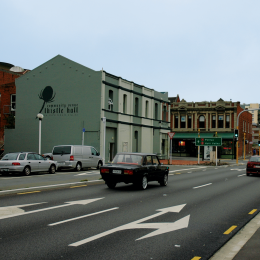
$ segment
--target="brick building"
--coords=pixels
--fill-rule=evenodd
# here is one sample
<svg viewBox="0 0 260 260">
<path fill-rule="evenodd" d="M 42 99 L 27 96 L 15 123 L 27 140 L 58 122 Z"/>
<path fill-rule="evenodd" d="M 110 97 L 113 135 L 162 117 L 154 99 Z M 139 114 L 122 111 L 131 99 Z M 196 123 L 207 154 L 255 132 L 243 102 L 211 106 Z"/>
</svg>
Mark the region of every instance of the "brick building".
<svg viewBox="0 0 260 260">
<path fill-rule="evenodd" d="M 237 126 L 237 118 L 239 113 L 244 110 L 240 106 L 240 102 L 225 101 L 220 99 L 215 102 L 187 102 L 184 100 L 171 102 L 171 126 L 172 132 L 176 132 L 173 138 L 173 148 L 172 152 L 174 156 L 185 156 L 198 157 L 198 150 L 196 145 L 195 147 L 195 138 L 198 137 L 198 132 L 200 131 L 200 138 L 218 137 L 222 137 L 222 146 L 218 148 L 218 158 L 236 158 L 236 141 L 234 138 L 234 130 Z M 247 155 L 251 154 L 252 128 L 252 115 L 248 112 L 243 112 L 239 118 L 239 132 L 238 155 L 239 157 L 243 156 L 244 148 Z M 216 147 L 206 146 L 200 148 L 200 158 L 209 159 L 210 150 L 211 152 Z M 243 140 L 246 139 L 245 146 Z"/>
<path fill-rule="evenodd" d="M 15 126 L 15 121 L 16 99 L 16 92 L 15 79 L 26 73 L 27 71 L 19 67 L 15 67 L 14 65 L 8 63 L 0 62 L 0 112 L 1 110 L 0 117 L 0 146 L 2 150 L 2 148 L 4 144 L 4 129 L 9 128 L 14 128 Z"/>
</svg>

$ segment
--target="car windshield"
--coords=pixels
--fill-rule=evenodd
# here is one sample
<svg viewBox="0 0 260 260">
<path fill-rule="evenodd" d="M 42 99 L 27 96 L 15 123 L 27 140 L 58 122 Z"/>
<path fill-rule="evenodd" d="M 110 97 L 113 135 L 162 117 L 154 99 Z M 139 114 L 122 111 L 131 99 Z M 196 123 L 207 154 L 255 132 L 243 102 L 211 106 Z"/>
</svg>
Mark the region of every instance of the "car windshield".
<svg viewBox="0 0 260 260">
<path fill-rule="evenodd" d="M 114 161 L 113 159 L 112 163 L 117 164 L 130 164 L 141 165 L 143 161 L 143 156 L 139 155 L 127 154 L 118 154 L 114 157 Z"/>
<path fill-rule="evenodd" d="M 260 162 L 260 157 L 251 157 L 249 161 L 252 162 Z"/>
<path fill-rule="evenodd" d="M 16 160 L 19 154 L 20 153 L 9 153 L 5 155 L 2 159 L 3 160 Z"/>
<path fill-rule="evenodd" d="M 71 146 L 56 146 L 58 147 L 54 147 L 53 151 L 53 155 L 58 155 L 63 154 L 61 155 L 66 154 L 70 154 L 71 152 Z"/>
</svg>

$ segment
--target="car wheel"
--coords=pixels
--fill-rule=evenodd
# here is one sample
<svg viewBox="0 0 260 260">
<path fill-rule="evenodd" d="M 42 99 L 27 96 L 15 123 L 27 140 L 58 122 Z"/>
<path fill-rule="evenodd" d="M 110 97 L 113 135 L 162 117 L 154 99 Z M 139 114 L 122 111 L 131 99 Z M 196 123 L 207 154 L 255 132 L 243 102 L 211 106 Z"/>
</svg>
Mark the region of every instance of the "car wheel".
<svg viewBox="0 0 260 260">
<path fill-rule="evenodd" d="M 49 173 L 52 174 L 54 174 L 56 172 L 56 168 L 55 165 L 51 165 L 49 169 Z"/>
<path fill-rule="evenodd" d="M 100 169 L 101 165 L 102 167 L 102 162 L 100 161 L 99 160 L 97 167 L 97 169 Z"/>
<path fill-rule="evenodd" d="M 116 185 L 116 182 L 106 182 L 106 185 L 109 187 L 107 188 L 114 189 Z"/>
<path fill-rule="evenodd" d="M 163 177 L 160 182 L 159 182 L 161 186 L 167 186 L 168 182 L 168 174 L 165 173 Z"/>
<path fill-rule="evenodd" d="M 141 181 L 140 185 L 142 190 L 145 190 L 147 187 L 148 181 L 146 176 L 143 176 L 141 180 Z"/>
<path fill-rule="evenodd" d="M 27 166 L 25 167 L 23 172 L 25 176 L 29 176 L 31 174 L 31 170 L 30 167 Z"/>
<path fill-rule="evenodd" d="M 77 163 L 75 170 L 77 171 L 81 171 L 82 167 L 80 163 Z"/>
</svg>

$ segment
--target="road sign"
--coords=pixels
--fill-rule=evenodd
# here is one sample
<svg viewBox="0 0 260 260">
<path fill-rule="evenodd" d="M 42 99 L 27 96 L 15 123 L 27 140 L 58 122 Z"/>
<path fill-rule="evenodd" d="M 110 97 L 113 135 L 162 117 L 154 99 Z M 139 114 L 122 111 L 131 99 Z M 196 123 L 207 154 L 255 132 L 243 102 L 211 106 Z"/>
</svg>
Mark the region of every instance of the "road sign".
<svg viewBox="0 0 260 260">
<path fill-rule="evenodd" d="M 175 134 L 175 132 L 168 132 L 168 136 L 169 136 L 171 140 Z"/>
<path fill-rule="evenodd" d="M 221 146 L 222 144 L 222 138 L 214 137 L 210 138 L 195 138 L 195 145 L 198 146 Z"/>
</svg>

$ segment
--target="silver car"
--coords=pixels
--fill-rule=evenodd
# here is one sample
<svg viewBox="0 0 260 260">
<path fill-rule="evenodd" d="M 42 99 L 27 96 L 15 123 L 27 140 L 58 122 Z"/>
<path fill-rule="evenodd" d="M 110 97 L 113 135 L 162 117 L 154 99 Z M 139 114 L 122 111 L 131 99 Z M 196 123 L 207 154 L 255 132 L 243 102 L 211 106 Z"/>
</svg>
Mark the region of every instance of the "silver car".
<svg viewBox="0 0 260 260">
<path fill-rule="evenodd" d="M 31 172 L 48 172 L 52 174 L 56 172 L 57 167 L 57 163 L 56 161 L 48 160 L 42 156 L 36 153 L 32 152 L 15 152 L 13 153 L 7 153 L 0 161 L 0 172 L 2 175 L 6 175 L 10 173 L 22 173 L 27 176 L 31 174 Z"/>
</svg>

